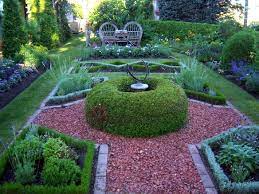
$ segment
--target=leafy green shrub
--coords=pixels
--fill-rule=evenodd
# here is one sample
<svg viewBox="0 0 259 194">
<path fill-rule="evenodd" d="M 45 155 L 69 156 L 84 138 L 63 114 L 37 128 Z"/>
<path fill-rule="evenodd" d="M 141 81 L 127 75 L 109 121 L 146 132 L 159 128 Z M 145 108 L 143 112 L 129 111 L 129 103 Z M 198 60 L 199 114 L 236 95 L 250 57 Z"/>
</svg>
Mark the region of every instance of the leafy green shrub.
<svg viewBox="0 0 259 194">
<path fill-rule="evenodd" d="M 49 138 L 45 144 L 44 143 L 43 150 L 43 156 L 46 161 L 52 157 L 59 158 L 59 159 L 64 158 L 68 159 L 70 156 L 69 147 L 59 138 Z"/>
<path fill-rule="evenodd" d="M 48 57 L 47 48 L 42 46 L 35 46 L 27 44 L 22 46 L 20 51 L 19 54 L 22 59 L 22 60 L 26 66 L 32 67 L 34 68 L 38 67 L 42 65 L 42 63 L 46 62 L 48 59 Z"/>
<path fill-rule="evenodd" d="M 110 63 L 116 65 L 121 65 L 125 64 L 125 62 L 119 61 L 114 61 Z"/>
<path fill-rule="evenodd" d="M 137 47 L 131 47 L 111 46 L 104 46 L 96 48 L 94 48 L 88 57 L 84 59 L 93 58 L 95 59 L 104 58 L 142 58 L 154 57 L 152 58 L 164 57 L 168 57 L 171 55 L 171 51 L 169 48 L 158 45 L 153 46 L 151 45 L 147 45 L 144 47 L 139 48 Z"/>
<path fill-rule="evenodd" d="M 140 137 L 155 136 L 177 130 L 183 126 L 187 119 L 187 113 L 188 103 L 187 98 L 182 88 L 173 84 L 168 80 L 155 78 L 149 79 L 145 82 L 152 86 L 148 91 L 140 92 L 130 92 L 124 88 L 129 88 L 130 84 L 134 83 L 133 79 L 127 78 L 112 80 L 96 86 L 89 94 L 87 98 L 86 108 L 86 117 L 88 121 L 92 126 L 106 131 L 112 133 L 132 137 Z"/>
<path fill-rule="evenodd" d="M 29 159 L 34 162 L 37 160 L 41 159 L 42 155 L 43 148 L 43 144 L 40 140 L 39 137 L 33 137 L 29 139 L 25 139 L 18 142 L 14 145 L 10 151 L 10 157 L 15 159 L 14 160 L 18 159 L 16 160 L 22 161 L 25 157 L 25 159 Z"/>
<path fill-rule="evenodd" d="M 243 60 L 248 62 L 249 63 L 253 62 L 254 60 L 254 56 L 255 50 L 254 45 L 255 47 L 255 39 L 253 33 L 252 33 L 248 31 L 242 31 L 235 34 L 227 40 L 227 41 L 223 49 L 222 58 L 222 68 L 226 70 L 229 70 L 231 66 L 230 67 L 230 63 L 233 61 L 239 61 Z"/>
<path fill-rule="evenodd" d="M 51 1 L 47 0 L 36 0 L 28 0 L 27 4 L 29 9 L 29 21 L 34 20 L 32 21 L 36 21 L 39 29 L 39 39 L 35 39 L 33 43 L 36 44 L 42 45 L 47 48 L 50 49 L 58 45 L 60 41 L 60 35 L 56 14 L 55 16 L 53 5 Z"/>
<path fill-rule="evenodd" d="M 223 144 L 219 153 L 217 156 L 218 161 L 220 164 L 225 166 L 230 169 L 233 174 L 231 174 L 232 179 L 236 182 L 243 182 L 250 174 L 251 173 L 255 172 L 256 168 L 259 163 L 259 153 L 256 152 L 252 147 L 242 144 L 240 145 L 233 142 L 228 142 L 227 144 Z M 244 167 L 242 169 L 243 173 L 239 174 L 239 176 L 235 176 L 237 175 L 237 169 L 241 170 L 240 166 Z"/>
<path fill-rule="evenodd" d="M 33 183 L 36 179 L 35 171 L 34 162 L 31 161 L 27 159 L 26 160 L 24 159 L 22 163 L 18 163 L 18 165 L 16 167 L 15 174 L 15 178 L 16 182 L 23 184 L 28 184 Z"/>
<path fill-rule="evenodd" d="M 216 94 L 212 95 L 209 93 L 199 92 L 191 90 L 185 89 L 185 92 L 186 94 L 189 98 L 198 100 L 206 102 L 212 104 L 222 105 L 226 104 L 226 99 L 224 95 L 218 92 L 213 92 Z"/>
<path fill-rule="evenodd" d="M 196 56 L 198 60 L 202 62 L 215 61 L 220 61 L 221 56 L 223 47 L 223 44 L 221 42 L 217 41 L 214 41 L 210 43 L 206 42 L 201 43 L 203 44 L 195 45 L 194 47 L 192 53 L 193 51 L 194 56 Z"/>
<path fill-rule="evenodd" d="M 253 73 L 253 74 L 247 77 L 246 84 L 246 89 L 251 92 L 257 92 L 258 94 L 259 90 L 259 73 Z"/>
<path fill-rule="evenodd" d="M 77 174 L 75 184 L 73 184 L 71 178 L 69 177 L 71 173 L 67 174 L 67 169 L 64 170 L 62 180 L 66 179 L 71 181 L 72 184 L 68 185 L 64 184 L 59 186 L 52 186 L 46 185 L 42 182 L 39 184 L 32 182 L 32 184 L 26 185 L 18 184 L 13 181 L 5 181 L 5 174 L 6 170 L 9 170 L 10 161 L 8 152 L 9 153 L 12 146 L 6 148 L 6 150 L 1 154 L 0 159 L 0 177 L 4 184 L 0 184 L 0 193 L 52 193 L 59 194 L 61 193 L 72 194 L 76 193 L 81 194 L 89 193 L 90 191 L 91 179 L 92 175 L 93 161 L 95 150 L 94 143 L 90 141 L 83 140 L 77 139 L 47 128 L 39 126 L 37 131 L 39 136 L 42 140 L 50 137 L 55 138 L 61 138 L 67 145 L 76 149 L 80 151 L 84 157 L 83 161 L 80 160 L 80 165 L 82 164 L 81 170 L 78 166 L 76 167 L 74 166 L 75 162 L 66 162 L 67 160 L 63 159 L 64 162 L 60 163 L 70 163 L 64 165 L 69 169 L 74 169 L 73 172 L 78 171 L 77 169 L 79 168 L 81 172 L 80 174 Z M 24 128 L 21 133 L 17 136 L 16 140 L 13 145 L 25 139 L 29 138 L 35 133 L 31 133 L 28 135 L 29 128 Z M 39 177 L 42 181 L 42 168 L 36 170 L 36 180 L 37 182 Z M 56 168 L 57 165 L 51 165 Z M 71 177 L 75 177 L 73 173 Z M 50 175 L 49 171 L 46 173 Z M 57 182 L 58 178 L 54 181 Z M 66 178 L 64 177 L 69 176 Z M 41 177 L 38 176 L 41 175 Z"/>
<path fill-rule="evenodd" d="M 21 45 L 22 45 L 26 43 L 27 39 L 24 26 L 24 22 L 21 15 L 20 9 L 20 5 L 18 0 L 4 0 L 3 9 L 4 10 L 3 15 L 4 13 L 3 20 L 3 56 L 10 59 L 14 58 L 16 53 L 19 52 Z"/>
<path fill-rule="evenodd" d="M 53 157 L 50 157 L 47 162 L 45 162 L 42 173 L 42 177 L 45 184 L 53 186 L 61 186 L 73 184 L 77 184 L 79 181 L 81 176 L 80 167 L 76 165 L 75 161 L 68 159 L 61 159 Z"/>
<path fill-rule="evenodd" d="M 208 35 L 216 32 L 218 28 L 218 25 L 217 25 L 202 23 L 183 22 L 177 21 L 162 21 L 146 20 L 141 22 L 141 24 L 143 28 L 143 41 L 146 42 L 152 41 L 154 37 L 159 37 L 163 36 L 165 38 L 172 39 L 170 40 L 177 39 L 180 41 L 188 40 L 193 38 L 194 36 L 199 34 L 202 35 Z"/>
<path fill-rule="evenodd" d="M 123 26 L 125 22 L 127 17 L 127 13 L 124 2 L 123 0 L 105 0 L 100 3 L 100 4 L 96 6 L 94 10 L 90 13 L 89 18 L 90 21 L 95 30 L 96 30 L 105 22 L 112 22 L 120 26 Z"/>
<path fill-rule="evenodd" d="M 208 165 L 212 172 L 214 178 L 221 193 L 258 193 L 259 187 L 258 180 L 253 180 L 254 176 L 256 176 L 257 171 L 251 177 L 246 177 L 247 172 L 250 168 L 250 161 L 252 166 L 252 168 L 256 160 L 258 162 L 258 157 L 259 150 L 257 148 L 257 155 L 254 155 L 255 150 L 257 147 L 253 149 L 250 144 L 246 144 L 251 141 L 246 141 L 248 134 L 249 138 L 254 136 L 254 134 L 259 134 L 259 126 L 255 125 L 250 125 L 248 126 L 238 126 L 240 127 L 230 129 L 227 131 L 218 135 L 203 141 L 201 146 L 201 150 L 203 154 L 205 159 L 208 163 Z M 220 151 L 221 144 L 227 146 L 229 142 L 233 142 L 229 144 L 229 151 L 225 152 L 224 160 L 228 159 L 232 165 L 234 160 L 236 164 L 231 167 L 232 171 L 219 164 L 217 157 Z M 235 176 L 236 182 L 232 179 L 231 175 Z M 239 146 L 232 147 L 232 143 Z M 245 176 L 246 178 L 245 182 L 241 182 L 242 179 L 243 181 Z M 224 161 L 225 165 L 229 165 L 228 163 Z M 254 159 L 251 159 L 251 156 L 254 156 Z M 258 169 L 258 164 L 257 162 L 256 166 Z M 243 139 L 240 142 L 240 137 Z M 246 146 L 249 147 L 246 151 Z M 246 165 L 243 163 L 246 162 Z M 257 135 L 257 139 L 259 138 Z"/>
<path fill-rule="evenodd" d="M 70 93 L 82 90 L 89 89 L 91 86 L 91 78 L 89 75 L 82 73 L 79 73 L 75 74 L 68 75 L 70 76 L 66 78 L 60 83 L 57 93 L 58 96 L 66 95 Z"/>
<path fill-rule="evenodd" d="M 238 32 L 242 30 L 241 24 L 234 20 L 226 20 L 221 22 L 220 21 L 218 31 L 218 35 L 221 40 L 225 41 L 231 37 L 233 35 Z"/>
<path fill-rule="evenodd" d="M 177 61 L 166 61 L 164 62 L 163 63 L 163 64 L 173 66 L 180 66 L 179 62 Z"/>
<path fill-rule="evenodd" d="M 104 0 L 99 3 L 89 15 L 89 19 L 93 26 L 94 30 L 98 30 L 99 27 L 105 22 L 111 22 L 116 24 L 119 28 L 123 28 L 124 25 L 129 21 L 136 21 L 144 19 L 152 19 L 153 14 L 153 8 L 152 1 L 150 0 Z"/>
</svg>

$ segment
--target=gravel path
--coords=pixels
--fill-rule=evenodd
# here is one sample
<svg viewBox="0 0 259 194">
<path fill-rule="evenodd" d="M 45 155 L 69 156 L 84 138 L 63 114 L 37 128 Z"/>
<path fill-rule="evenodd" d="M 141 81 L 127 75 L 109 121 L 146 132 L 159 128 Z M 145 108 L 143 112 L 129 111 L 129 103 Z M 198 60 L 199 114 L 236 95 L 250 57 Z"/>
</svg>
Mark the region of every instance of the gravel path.
<svg viewBox="0 0 259 194">
<path fill-rule="evenodd" d="M 109 145 L 110 149 L 108 169 L 107 190 L 112 192 L 157 193 L 203 193 L 205 192 L 199 176 L 195 168 L 188 150 L 188 144 L 198 143 L 202 140 L 222 132 L 229 128 L 234 127 L 240 124 L 244 124 L 244 122 L 236 112 L 229 108 L 218 108 L 194 102 L 189 102 L 189 122 L 187 126 L 179 132 L 166 135 L 155 138 L 136 138 L 132 139 L 111 135 L 98 130 L 93 129 L 85 122 L 84 106 L 84 102 L 65 108 L 57 108 L 45 110 L 38 115 L 34 121 L 35 123 L 56 129 L 61 132 L 77 137 L 94 140 L 99 143 L 105 143 Z"/>
</svg>

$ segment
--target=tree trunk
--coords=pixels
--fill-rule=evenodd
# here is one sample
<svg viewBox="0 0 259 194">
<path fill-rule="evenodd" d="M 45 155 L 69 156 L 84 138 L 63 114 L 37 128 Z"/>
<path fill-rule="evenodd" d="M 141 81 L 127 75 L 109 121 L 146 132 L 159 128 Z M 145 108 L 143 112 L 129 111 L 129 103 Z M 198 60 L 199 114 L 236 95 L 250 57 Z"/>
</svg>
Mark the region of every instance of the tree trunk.
<svg viewBox="0 0 259 194">
<path fill-rule="evenodd" d="M 245 0 L 244 13 L 244 27 L 247 27 L 248 23 L 248 0 Z"/>
</svg>

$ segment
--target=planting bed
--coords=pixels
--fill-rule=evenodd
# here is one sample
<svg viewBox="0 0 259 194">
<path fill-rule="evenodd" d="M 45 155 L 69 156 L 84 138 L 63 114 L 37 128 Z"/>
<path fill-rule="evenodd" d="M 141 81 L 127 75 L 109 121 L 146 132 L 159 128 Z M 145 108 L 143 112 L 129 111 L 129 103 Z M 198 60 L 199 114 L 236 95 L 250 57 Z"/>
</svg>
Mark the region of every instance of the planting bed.
<svg viewBox="0 0 259 194">
<path fill-rule="evenodd" d="M 189 102 L 189 118 L 188 125 L 184 128 L 177 132 L 154 138 L 127 138 L 108 134 L 99 130 L 93 129 L 86 123 L 84 107 L 84 102 L 64 108 L 55 108 L 45 110 L 38 115 L 34 121 L 35 123 L 57 129 L 59 131 L 77 137 L 94 140 L 98 143 L 107 143 L 110 147 L 107 176 L 107 191 L 116 192 L 136 192 L 159 193 L 166 193 L 170 192 L 179 193 L 204 193 L 205 191 L 200 178 L 195 168 L 188 150 L 188 144 L 196 144 L 207 138 L 214 136 L 230 128 L 242 124 L 246 123 L 233 109 L 224 107 L 215 107 L 195 102 Z"/>
<path fill-rule="evenodd" d="M 3 92 L 0 92 L 0 109 L 4 107 L 6 105 L 12 100 L 19 94 L 28 87 L 29 87 L 31 83 L 35 80 L 46 71 L 46 68 L 41 66 L 41 67 L 36 70 L 31 71 L 27 76 L 20 81 L 18 82 L 8 90 Z"/>
</svg>

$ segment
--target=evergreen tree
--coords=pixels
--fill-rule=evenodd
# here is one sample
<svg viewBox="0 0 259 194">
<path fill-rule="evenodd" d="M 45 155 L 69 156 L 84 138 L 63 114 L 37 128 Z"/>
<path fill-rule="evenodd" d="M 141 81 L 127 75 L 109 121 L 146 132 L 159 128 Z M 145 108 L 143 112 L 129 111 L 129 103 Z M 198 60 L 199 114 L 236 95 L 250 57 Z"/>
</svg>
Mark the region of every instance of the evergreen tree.
<svg viewBox="0 0 259 194">
<path fill-rule="evenodd" d="M 70 29 L 68 25 L 68 21 L 66 16 L 69 5 L 67 1 L 68 0 L 59 0 L 61 1 L 57 1 L 55 8 L 57 16 L 57 19 L 59 27 L 60 33 L 61 41 L 64 42 L 70 38 L 71 37 L 71 33 Z"/>
<path fill-rule="evenodd" d="M 20 10 L 20 5 L 18 1 L 19 0 L 4 0 L 4 4 L 3 9 L 4 7 L 3 18 L 3 56 L 10 59 L 14 58 L 16 53 L 18 53 L 22 44 L 25 44 L 27 39 L 24 27 L 24 21 L 22 18 Z"/>
<path fill-rule="evenodd" d="M 57 19 L 54 8 L 53 7 L 52 0 L 27 0 L 27 4 L 29 9 L 30 16 L 29 14 L 29 20 L 36 21 L 40 29 L 39 30 L 39 38 L 38 42 L 35 42 L 35 44 L 39 44 L 44 46 L 50 49 L 58 45 L 60 41 L 59 27 L 58 26 Z"/>
<path fill-rule="evenodd" d="M 163 20 L 179 20 L 183 21 L 200 22 L 204 22 L 213 23 L 217 21 L 222 15 L 228 13 L 232 7 L 231 0 L 191 0 L 193 1 L 187 0 L 160 0 L 159 3 L 160 14 L 160 18 Z"/>
</svg>

